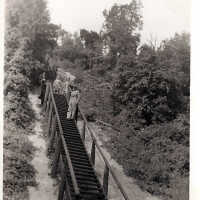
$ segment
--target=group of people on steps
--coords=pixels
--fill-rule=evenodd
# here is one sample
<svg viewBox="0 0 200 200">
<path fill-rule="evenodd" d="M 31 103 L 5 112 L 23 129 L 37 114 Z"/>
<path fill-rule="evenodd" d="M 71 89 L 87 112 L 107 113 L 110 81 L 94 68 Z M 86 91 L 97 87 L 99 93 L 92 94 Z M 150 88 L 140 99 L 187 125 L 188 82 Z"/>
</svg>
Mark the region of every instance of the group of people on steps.
<svg viewBox="0 0 200 200">
<path fill-rule="evenodd" d="M 58 71 L 56 67 L 50 66 L 48 66 L 46 71 L 42 73 L 41 78 L 41 92 L 39 97 L 41 100 L 41 104 L 43 104 L 45 95 L 46 87 L 46 83 L 49 82 L 51 83 L 53 89 L 53 93 L 56 94 L 64 95 L 68 103 L 68 107 L 67 118 L 70 119 L 74 119 L 77 113 L 77 110 L 78 104 L 80 100 L 80 90 L 74 85 L 69 76 L 65 76 L 65 78 L 64 82 L 58 79 L 57 72 Z"/>
</svg>

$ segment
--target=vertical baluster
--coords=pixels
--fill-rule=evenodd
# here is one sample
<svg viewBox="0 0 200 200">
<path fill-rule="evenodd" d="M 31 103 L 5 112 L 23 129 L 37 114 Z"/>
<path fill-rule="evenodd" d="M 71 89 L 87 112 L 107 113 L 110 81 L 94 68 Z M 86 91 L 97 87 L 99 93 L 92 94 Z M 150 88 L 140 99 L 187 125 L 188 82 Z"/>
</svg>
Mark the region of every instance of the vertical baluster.
<svg viewBox="0 0 200 200">
<path fill-rule="evenodd" d="M 49 92 L 47 105 L 46 112 L 46 116 L 48 114 L 51 100 L 50 92 Z"/>
<path fill-rule="evenodd" d="M 49 100 L 49 94 L 48 92 L 48 96 L 47 96 L 45 109 L 44 112 L 45 110 L 45 116 L 46 116 L 48 108 Z"/>
<path fill-rule="evenodd" d="M 51 173 L 53 177 L 55 176 L 57 171 L 59 159 L 60 158 L 61 148 L 62 142 L 60 137 L 58 135 L 57 140 L 57 142 L 56 149 L 53 161 L 52 173 Z"/>
<path fill-rule="evenodd" d="M 74 118 L 76 123 L 77 123 L 78 119 L 78 104 L 76 109 Z"/>
<path fill-rule="evenodd" d="M 91 154 L 91 160 L 93 165 L 95 165 L 95 144 L 94 139 L 92 143 Z"/>
<path fill-rule="evenodd" d="M 68 180 L 66 178 L 66 174 L 67 172 L 65 167 L 64 166 L 65 174 L 65 181 L 66 179 L 65 183 L 65 187 L 64 196 L 64 200 L 72 200 L 70 189 L 70 185 L 69 187 Z"/>
<path fill-rule="evenodd" d="M 51 137 L 53 130 L 54 123 L 53 125 L 54 122 L 55 114 L 54 112 L 53 103 L 52 104 L 52 108 L 51 121 L 50 129 L 49 136 Z"/>
<path fill-rule="evenodd" d="M 103 182 L 103 189 L 106 196 L 108 195 L 108 186 L 109 172 L 109 167 L 108 169 L 107 165 L 105 165 L 104 173 Z"/>
<path fill-rule="evenodd" d="M 61 159 L 61 181 L 60 185 L 59 190 L 58 200 L 63 200 L 65 190 L 66 184 L 66 176 L 65 169 L 62 157 L 62 155 L 60 161 Z"/>
<path fill-rule="evenodd" d="M 52 121 L 52 131 L 51 132 L 49 144 L 48 148 L 51 149 L 53 145 L 54 137 L 55 139 L 56 129 L 56 117 L 54 114 Z"/>
<path fill-rule="evenodd" d="M 48 129 L 48 135 L 50 135 L 51 127 L 52 116 L 53 110 L 53 106 L 52 102 L 50 102 L 50 106 L 48 118 L 48 127 L 47 125 Z"/>
<path fill-rule="evenodd" d="M 85 133 L 86 125 L 84 119 L 83 122 L 82 135 L 81 133 L 83 141 L 85 141 Z"/>
<path fill-rule="evenodd" d="M 46 109 L 46 105 L 47 107 L 46 103 L 47 105 L 47 99 L 49 91 L 49 88 L 47 82 L 46 84 L 46 88 L 45 95 L 43 103 L 43 111 L 47 110 Z"/>
</svg>

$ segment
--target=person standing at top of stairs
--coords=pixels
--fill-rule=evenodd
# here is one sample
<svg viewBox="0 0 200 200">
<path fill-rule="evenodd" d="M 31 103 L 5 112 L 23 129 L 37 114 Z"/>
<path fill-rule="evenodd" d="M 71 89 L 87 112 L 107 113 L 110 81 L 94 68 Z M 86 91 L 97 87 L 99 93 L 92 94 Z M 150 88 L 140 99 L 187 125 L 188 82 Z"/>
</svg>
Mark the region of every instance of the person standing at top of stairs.
<svg viewBox="0 0 200 200">
<path fill-rule="evenodd" d="M 71 95 L 70 86 L 70 82 L 68 78 L 64 84 L 64 88 L 63 89 L 64 91 L 63 92 L 65 97 L 68 103 Z"/>
<path fill-rule="evenodd" d="M 53 66 L 48 66 L 47 73 L 47 79 L 52 85 L 52 87 L 55 80 L 56 80 L 57 74 L 57 67 Z"/>
<path fill-rule="evenodd" d="M 43 105 L 44 98 L 46 89 L 46 81 L 45 72 L 43 72 L 41 78 L 41 90 L 39 98 L 41 99 L 41 105 Z"/>
<path fill-rule="evenodd" d="M 79 101 L 80 101 L 80 90 L 78 90 L 78 88 L 74 86 L 72 86 L 72 91 L 70 96 L 69 105 L 67 117 L 69 119 L 74 119 L 76 114 L 77 109 Z"/>
<path fill-rule="evenodd" d="M 53 87 L 53 84 L 56 79 L 57 75 L 57 68 L 56 66 L 52 64 L 53 63 L 48 60 L 50 60 L 50 56 L 48 54 L 45 60 L 45 64 L 47 69 L 46 74 L 46 80 L 50 82 Z"/>
</svg>

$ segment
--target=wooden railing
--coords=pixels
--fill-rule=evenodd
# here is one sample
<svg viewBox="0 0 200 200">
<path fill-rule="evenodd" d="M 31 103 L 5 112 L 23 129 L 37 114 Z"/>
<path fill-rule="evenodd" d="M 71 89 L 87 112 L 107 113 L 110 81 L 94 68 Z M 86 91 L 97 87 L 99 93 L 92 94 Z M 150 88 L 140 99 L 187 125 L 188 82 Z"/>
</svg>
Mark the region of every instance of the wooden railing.
<svg viewBox="0 0 200 200">
<path fill-rule="evenodd" d="M 61 179 L 62 177 L 61 183 L 58 200 L 62 200 L 63 198 L 64 192 L 66 188 L 69 189 L 66 184 L 67 184 L 66 179 L 66 169 L 64 165 L 64 159 L 62 156 L 61 152 L 61 148 L 63 148 L 65 153 L 65 157 L 66 157 L 72 182 L 73 187 L 75 194 L 78 197 L 80 195 L 80 191 L 77 182 L 73 168 L 68 149 L 64 138 L 63 131 L 58 113 L 54 98 L 53 93 L 52 87 L 50 83 L 47 83 L 46 91 L 44 100 L 44 104 L 43 109 L 46 113 L 46 117 L 48 118 L 48 132 L 50 140 L 49 144 L 49 148 L 51 148 L 53 144 L 53 140 L 54 142 L 55 138 L 57 142 L 54 157 L 53 159 L 52 176 L 55 176 L 56 174 L 59 163 L 59 159 L 61 161 L 60 165 L 61 171 Z M 56 132 L 56 122 L 58 123 L 59 131 L 60 132 Z M 69 195 L 69 191 L 64 194 Z"/>
<path fill-rule="evenodd" d="M 77 183 L 72 164 L 68 150 L 67 146 L 64 140 L 63 132 L 55 102 L 54 98 L 51 84 L 49 83 L 47 86 L 44 100 L 44 104 L 43 109 L 46 111 L 48 119 L 48 130 L 50 138 L 49 146 L 51 147 L 56 133 L 55 132 L 56 121 L 58 122 L 59 128 L 59 135 L 57 135 L 57 146 L 54 158 L 53 166 L 52 170 L 52 174 L 53 176 L 56 172 L 57 167 L 60 154 L 61 146 L 61 144 L 64 148 L 66 157 L 67 157 L 67 161 L 69 166 L 70 174 L 72 178 L 73 187 L 76 195 L 78 196 L 80 193 Z M 85 116 L 80 107 L 79 105 L 78 107 L 77 114 L 75 117 L 76 122 L 79 115 L 80 118 L 83 122 L 83 127 L 82 129 L 81 136 L 83 143 L 85 143 L 86 133 L 87 132 L 90 136 L 92 140 L 92 147 L 89 156 L 92 164 L 94 168 L 95 166 L 96 149 L 98 151 L 105 164 L 103 179 L 103 189 L 106 196 L 108 196 L 108 188 L 110 175 L 110 173 L 112 177 L 120 192 L 125 200 L 130 200 L 119 180 L 117 176 L 110 166 L 109 162 L 103 153 L 100 146 L 97 141 L 95 134 L 89 125 Z M 64 179 L 66 177 L 62 176 L 61 186 L 60 189 L 59 196 L 59 200 L 62 200 L 63 196 L 63 193 L 66 182 Z M 62 167 L 60 167 L 64 170 L 66 168 Z M 62 166 L 64 165 L 64 162 L 62 162 Z M 65 171 L 62 171 L 64 175 Z"/>
<path fill-rule="evenodd" d="M 104 162 L 105 165 L 103 179 L 103 186 L 104 192 L 106 196 L 108 195 L 109 175 L 110 173 L 115 183 L 119 189 L 122 195 L 125 200 L 130 200 L 119 180 L 117 177 L 117 176 L 110 166 L 109 162 L 103 153 L 100 146 L 97 141 L 95 134 L 89 125 L 85 116 L 80 107 L 79 105 L 78 107 L 78 112 L 80 117 L 83 121 L 83 127 L 81 135 L 82 136 L 82 140 L 85 141 L 86 131 L 89 133 L 92 140 L 92 146 L 90 154 L 90 158 L 92 163 L 93 163 L 93 166 L 95 166 L 95 156 L 96 148 Z"/>
</svg>

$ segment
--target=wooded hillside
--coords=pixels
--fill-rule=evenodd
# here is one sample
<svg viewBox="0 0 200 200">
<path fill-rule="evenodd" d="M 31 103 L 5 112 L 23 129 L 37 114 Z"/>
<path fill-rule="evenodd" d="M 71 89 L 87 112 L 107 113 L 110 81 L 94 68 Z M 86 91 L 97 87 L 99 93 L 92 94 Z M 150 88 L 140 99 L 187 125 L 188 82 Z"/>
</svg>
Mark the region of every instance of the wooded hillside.
<svg viewBox="0 0 200 200">
<path fill-rule="evenodd" d="M 4 111 L 5 134 L 4 139 L 4 199 L 27 199 L 27 186 L 34 185 L 34 170 L 29 164 L 33 151 L 32 146 L 27 141 L 27 136 L 34 116 L 30 107 L 28 99 L 28 91 L 39 84 L 39 75 L 46 70 L 49 64 L 59 67 L 77 76 L 75 84 L 81 89 L 81 105 L 89 120 L 94 121 L 98 119 L 111 124 L 121 131 L 118 135 L 113 135 L 109 148 L 112 154 L 124 168 L 125 172 L 136 179 L 138 184 L 144 189 L 155 195 L 162 195 L 164 199 L 183 200 L 188 199 L 189 167 L 189 119 L 190 75 L 190 35 L 186 33 L 178 33 L 156 45 L 151 41 L 146 44 L 141 44 L 140 37 L 143 22 L 140 3 L 135 0 L 128 4 L 120 5 L 116 4 L 103 12 L 104 18 L 103 28 L 100 33 L 82 28 L 79 33 L 70 33 L 59 26 L 51 23 L 45 1 L 41 0 L 8 0 L 6 4 L 5 73 L 4 98 L 5 98 Z M 51 57 L 48 64 L 45 60 L 47 56 Z"/>
<path fill-rule="evenodd" d="M 77 76 L 77 84 L 82 90 L 82 99 L 81 104 L 89 119 L 93 121 L 99 119 L 111 124 L 115 127 L 120 130 L 120 135 L 113 136 L 110 149 L 113 155 L 124 167 L 127 174 L 134 177 L 142 188 L 153 194 L 162 195 L 167 199 L 188 199 L 189 153 L 189 106 L 190 84 L 190 35 L 187 33 L 177 33 L 171 38 L 167 38 L 158 45 L 153 40 L 146 44 L 140 44 L 140 32 L 142 25 L 141 5 L 133 0 L 130 4 L 120 5 L 115 4 L 110 9 L 103 12 L 105 20 L 100 34 L 94 31 L 82 29 L 79 34 L 77 33 L 73 35 L 63 30 L 62 41 L 62 45 L 56 48 L 54 55 L 57 57 L 57 65 Z"/>
</svg>

